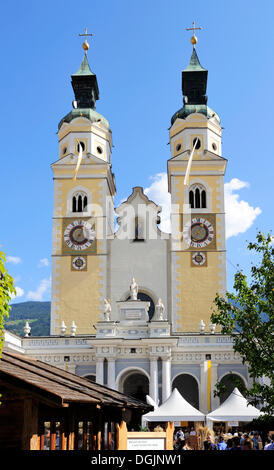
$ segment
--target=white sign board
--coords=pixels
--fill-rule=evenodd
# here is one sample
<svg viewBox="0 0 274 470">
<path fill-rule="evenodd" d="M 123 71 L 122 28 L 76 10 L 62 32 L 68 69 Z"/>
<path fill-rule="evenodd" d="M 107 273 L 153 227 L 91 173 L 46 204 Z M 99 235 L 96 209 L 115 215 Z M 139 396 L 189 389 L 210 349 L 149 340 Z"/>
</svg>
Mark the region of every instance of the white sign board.
<svg viewBox="0 0 274 470">
<path fill-rule="evenodd" d="M 165 439 L 163 438 L 128 438 L 127 441 L 127 450 L 165 450 Z"/>
<path fill-rule="evenodd" d="M 238 427 L 239 426 L 239 422 L 237 421 L 228 421 L 228 423 L 227 423 L 229 427 Z"/>
</svg>

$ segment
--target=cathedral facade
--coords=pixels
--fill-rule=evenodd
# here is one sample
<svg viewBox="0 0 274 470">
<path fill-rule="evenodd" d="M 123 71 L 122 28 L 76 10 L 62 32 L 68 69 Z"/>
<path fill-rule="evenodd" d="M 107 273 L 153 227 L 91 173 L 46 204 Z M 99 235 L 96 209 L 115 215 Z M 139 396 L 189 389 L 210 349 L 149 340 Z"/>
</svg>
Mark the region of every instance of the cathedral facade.
<svg viewBox="0 0 274 470">
<path fill-rule="evenodd" d="M 218 328 L 210 320 L 215 296 L 226 292 L 226 269 L 224 179 L 227 161 L 222 155 L 222 129 L 219 115 L 208 106 L 206 92 L 208 71 L 201 66 L 194 45 L 189 65 L 182 72 L 183 106 L 172 116 L 170 126 L 170 152 L 167 158 L 168 190 L 171 196 L 171 233 L 160 231 L 161 207 L 147 198 L 141 186 L 135 186 L 128 198 L 118 208 L 114 206 L 116 184 L 112 164 L 112 135 L 110 122 L 96 110 L 99 91 L 96 75 L 91 71 L 86 53 L 79 69 L 71 78 L 75 97 L 72 110 L 58 123 L 59 158 L 52 164 L 54 191 L 52 253 L 52 280 L 51 329 L 49 337 L 35 338 L 27 333 L 20 346 L 27 354 L 141 399 L 148 395 L 157 403 L 165 400 L 175 386 L 188 401 L 205 413 L 219 405 L 219 399 L 213 396 L 216 382 L 235 375 L 247 385 L 250 380 L 246 367 L 234 352 L 231 339 L 220 334 Z M 81 163 L 75 178 L 77 164 Z M 190 176 L 185 177 L 190 167 Z"/>
</svg>

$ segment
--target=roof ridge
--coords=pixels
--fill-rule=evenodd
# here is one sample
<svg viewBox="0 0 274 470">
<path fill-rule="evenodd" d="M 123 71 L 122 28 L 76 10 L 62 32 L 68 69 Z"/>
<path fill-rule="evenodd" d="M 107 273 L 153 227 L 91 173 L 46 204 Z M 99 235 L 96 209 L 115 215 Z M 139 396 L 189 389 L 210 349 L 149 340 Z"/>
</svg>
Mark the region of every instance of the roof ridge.
<svg viewBox="0 0 274 470">
<path fill-rule="evenodd" d="M 44 363 L 44 362 L 30 356 L 26 356 L 21 354 L 3 351 L 1 358 L 22 369 L 27 369 L 27 363 L 31 367 L 37 369 L 30 372 L 54 383 L 53 378 L 47 376 L 51 374 L 57 378 L 61 379 L 59 386 L 68 387 L 90 397 L 89 391 L 95 394 L 94 401 L 96 400 L 107 405 L 104 401 L 110 399 L 114 401 L 117 406 L 119 405 L 129 404 L 129 397 L 132 401 L 132 404 L 139 405 L 143 404 L 146 408 L 147 405 L 141 401 L 117 391 L 109 388 L 101 384 L 91 382 L 82 377 L 67 371 L 64 371 L 53 365 Z M 25 363 L 25 367 L 21 366 L 23 361 Z M 100 392 L 104 396 L 100 399 Z M 14 359 L 20 363 L 15 364 Z M 0 371 L 1 369 L 1 359 L 0 361 Z M 10 358 L 5 358 L 6 355 Z M 42 369 L 43 373 L 40 373 Z"/>
</svg>

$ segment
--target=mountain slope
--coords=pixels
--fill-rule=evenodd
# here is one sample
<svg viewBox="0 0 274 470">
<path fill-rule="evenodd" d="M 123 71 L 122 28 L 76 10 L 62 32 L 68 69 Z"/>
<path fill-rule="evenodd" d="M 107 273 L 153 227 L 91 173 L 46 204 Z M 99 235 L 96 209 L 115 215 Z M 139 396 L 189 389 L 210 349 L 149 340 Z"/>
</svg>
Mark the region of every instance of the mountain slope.
<svg viewBox="0 0 274 470">
<path fill-rule="evenodd" d="M 13 304 L 11 304 L 11 308 L 9 318 L 5 320 L 4 328 L 20 336 L 24 336 L 23 329 L 26 321 L 28 321 L 31 327 L 31 336 L 40 336 L 49 335 L 50 331 L 50 302 L 29 301 Z"/>
</svg>

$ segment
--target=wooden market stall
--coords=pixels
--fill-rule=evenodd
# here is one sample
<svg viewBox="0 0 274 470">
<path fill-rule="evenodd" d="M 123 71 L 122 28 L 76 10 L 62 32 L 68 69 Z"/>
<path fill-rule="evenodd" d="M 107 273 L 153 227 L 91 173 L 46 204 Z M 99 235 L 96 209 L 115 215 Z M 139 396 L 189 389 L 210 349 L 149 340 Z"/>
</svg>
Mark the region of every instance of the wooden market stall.
<svg viewBox="0 0 274 470">
<path fill-rule="evenodd" d="M 110 450 L 119 448 L 119 427 L 123 421 L 141 423 L 141 415 L 151 410 L 151 406 L 126 395 L 37 360 L 30 357 L 12 352 L 3 352 L 0 362 L 0 391 L 2 395 L 0 409 L 0 449 L 35 450 Z"/>
</svg>

